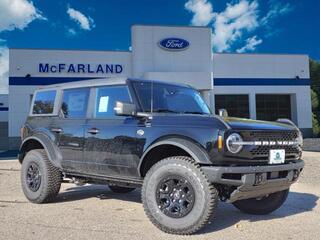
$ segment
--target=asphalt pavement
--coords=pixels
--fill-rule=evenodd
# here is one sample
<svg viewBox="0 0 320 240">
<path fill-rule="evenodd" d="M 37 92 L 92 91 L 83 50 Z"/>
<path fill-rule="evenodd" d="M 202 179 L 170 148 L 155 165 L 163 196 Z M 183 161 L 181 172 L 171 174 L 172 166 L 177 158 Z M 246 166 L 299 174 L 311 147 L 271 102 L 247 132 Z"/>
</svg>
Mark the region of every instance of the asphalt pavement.
<svg viewBox="0 0 320 240">
<path fill-rule="evenodd" d="M 79 187 L 69 183 L 64 183 L 58 198 L 55 203 L 37 205 L 28 202 L 22 192 L 20 185 L 20 165 L 17 160 L 0 160 L 0 239 L 84 239 L 149 239 L 155 240 L 160 239 L 217 239 L 221 240 L 228 239 L 282 239 L 310 239 L 314 240 L 320 238 L 320 209 L 319 205 L 320 187 L 320 153 L 304 152 L 303 156 L 306 162 L 306 166 L 298 182 L 292 186 L 288 199 L 280 209 L 267 216 L 255 216 L 241 213 L 230 204 L 220 203 L 216 215 L 211 223 L 198 234 L 190 236 L 180 236 L 170 235 L 162 232 L 152 225 L 144 213 L 140 197 L 140 188 L 129 194 L 117 194 L 110 191 L 107 186 L 97 185 L 87 185 Z"/>
</svg>

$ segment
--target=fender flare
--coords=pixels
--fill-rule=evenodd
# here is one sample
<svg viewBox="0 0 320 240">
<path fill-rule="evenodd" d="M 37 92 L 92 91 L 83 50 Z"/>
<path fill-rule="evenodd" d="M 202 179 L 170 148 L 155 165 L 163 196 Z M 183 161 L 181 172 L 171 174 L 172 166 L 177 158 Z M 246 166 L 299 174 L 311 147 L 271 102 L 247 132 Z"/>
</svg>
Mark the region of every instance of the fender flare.
<svg viewBox="0 0 320 240">
<path fill-rule="evenodd" d="M 212 163 L 209 156 L 205 150 L 200 146 L 190 140 L 179 138 L 168 138 L 170 139 L 161 140 L 154 143 L 149 146 L 140 159 L 140 161 L 138 167 L 139 172 L 141 172 L 141 167 L 144 161 L 146 156 L 150 151 L 159 146 L 164 145 L 172 145 L 180 148 L 187 152 L 197 163 L 202 164 L 212 164 Z"/>
<path fill-rule="evenodd" d="M 34 140 L 40 143 L 43 147 L 47 154 L 49 161 L 56 167 L 60 169 L 62 169 L 62 164 L 61 166 L 62 160 L 62 156 L 60 151 L 58 148 L 50 138 L 43 134 L 39 133 L 38 133 L 34 135 L 26 138 L 27 139 L 24 139 L 20 147 L 20 151 L 21 155 L 23 153 L 23 149 L 27 144 L 30 140 Z M 20 161 L 20 157 L 19 155 L 19 159 Z"/>
</svg>

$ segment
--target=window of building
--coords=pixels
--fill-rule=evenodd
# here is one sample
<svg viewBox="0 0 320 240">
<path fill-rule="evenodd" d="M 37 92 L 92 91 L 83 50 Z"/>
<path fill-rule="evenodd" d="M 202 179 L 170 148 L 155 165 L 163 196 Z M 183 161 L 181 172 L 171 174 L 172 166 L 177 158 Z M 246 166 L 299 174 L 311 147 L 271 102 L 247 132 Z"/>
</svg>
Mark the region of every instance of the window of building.
<svg viewBox="0 0 320 240">
<path fill-rule="evenodd" d="M 233 95 L 229 94 L 227 95 L 215 95 L 215 106 L 216 114 L 218 114 L 219 109 L 226 109 L 228 113 L 229 116 L 234 117 L 244 118 L 248 118 L 250 117 L 249 110 L 249 96 L 247 95 Z"/>
<path fill-rule="evenodd" d="M 81 88 L 77 89 L 72 89 L 64 90 L 63 95 L 63 101 L 61 109 L 63 114 L 65 118 L 84 118 L 86 117 L 87 109 L 88 102 L 90 89 L 88 88 Z"/>
<path fill-rule="evenodd" d="M 37 92 L 34 101 L 32 111 L 33 114 L 51 114 L 53 113 L 55 100 L 56 94 L 56 90 L 49 90 L 47 91 L 41 91 Z"/>
<path fill-rule="evenodd" d="M 257 119 L 262 120 L 274 121 L 278 119 L 279 118 L 286 118 L 291 119 L 291 106 L 290 95 L 264 94 L 257 94 L 256 97 L 256 109 Z"/>
<path fill-rule="evenodd" d="M 106 87 L 101 87 L 97 88 L 95 111 L 94 117 L 97 118 L 103 118 L 116 117 L 114 109 L 117 100 L 118 101 L 128 103 L 132 102 L 131 101 L 131 100 L 128 89 L 126 86 L 110 86 Z"/>
</svg>

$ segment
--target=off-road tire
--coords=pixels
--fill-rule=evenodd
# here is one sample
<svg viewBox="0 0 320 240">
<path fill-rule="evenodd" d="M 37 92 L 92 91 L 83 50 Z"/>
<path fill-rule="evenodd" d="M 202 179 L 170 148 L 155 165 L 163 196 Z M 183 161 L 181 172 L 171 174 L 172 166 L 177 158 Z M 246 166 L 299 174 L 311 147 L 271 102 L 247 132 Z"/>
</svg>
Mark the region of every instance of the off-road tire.
<svg viewBox="0 0 320 240">
<path fill-rule="evenodd" d="M 131 192 L 135 190 L 135 188 L 125 187 L 113 185 L 109 185 L 109 187 L 112 192 L 119 193 L 127 193 Z"/>
<path fill-rule="evenodd" d="M 257 215 L 265 215 L 270 213 L 276 210 L 281 207 L 284 202 L 286 201 L 289 191 L 289 189 L 286 190 L 270 194 L 267 196 L 263 198 L 259 199 L 254 198 L 236 201 L 233 204 L 236 208 L 245 213 Z"/>
<path fill-rule="evenodd" d="M 28 152 L 24 158 L 22 163 L 21 172 L 21 182 L 23 191 L 27 199 L 31 202 L 40 204 L 41 203 L 46 203 L 51 202 L 55 199 L 59 192 L 61 186 L 62 178 L 62 174 L 60 170 L 54 166 L 52 164 L 49 160 L 46 153 L 43 149 L 36 149 Z M 27 171 L 31 164 L 36 164 L 39 170 L 41 177 L 41 182 L 38 189 L 36 191 L 32 191 L 28 185 L 27 180 Z"/>
<path fill-rule="evenodd" d="M 167 233 L 185 235 L 189 235 L 198 231 L 206 225 L 214 214 L 216 209 L 219 198 L 218 196 L 218 192 L 208 180 L 198 164 L 191 158 L 183 156 L 174 156 L 162 160 L 155 164 L 147 173 L 144 180 L 142 190 L 142 200 L 145 212 L 152 223 L 161 230 Z M 192 208 L 188 214 L 180 218 L 169 217 L 159 210 L 156 199 L 156 190 L 160 180 L 168 176 L 168 175 L 182 177 L 189 181 L 194 191 L 195 200 Z"/>
</svg>

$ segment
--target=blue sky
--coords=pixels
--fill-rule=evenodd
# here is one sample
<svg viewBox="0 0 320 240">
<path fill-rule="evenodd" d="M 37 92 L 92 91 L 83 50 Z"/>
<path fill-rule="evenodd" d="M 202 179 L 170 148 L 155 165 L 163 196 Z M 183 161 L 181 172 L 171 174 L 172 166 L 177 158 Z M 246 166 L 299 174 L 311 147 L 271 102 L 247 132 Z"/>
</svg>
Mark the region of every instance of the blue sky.
<svg viewBox="0 0 320 240">
<path fill-rule="evenodd" d="M 212 28 L 213 52 L 229 52 L 278 53 L 293 53 L 306 54 L 315 59 L 320 60 L 320 0 L 188 0 L 60 0 L 50 1 L 32 0 L 0 0 L 0 80 L 4 78 L 7 73 L 7 48 L 47 48 L 70 49 L 115 50 L 128 50 L 130 46 L 130 27 L 134 24 L 177 25 L 188 25 L 207 26 Z"/>
</svg>

